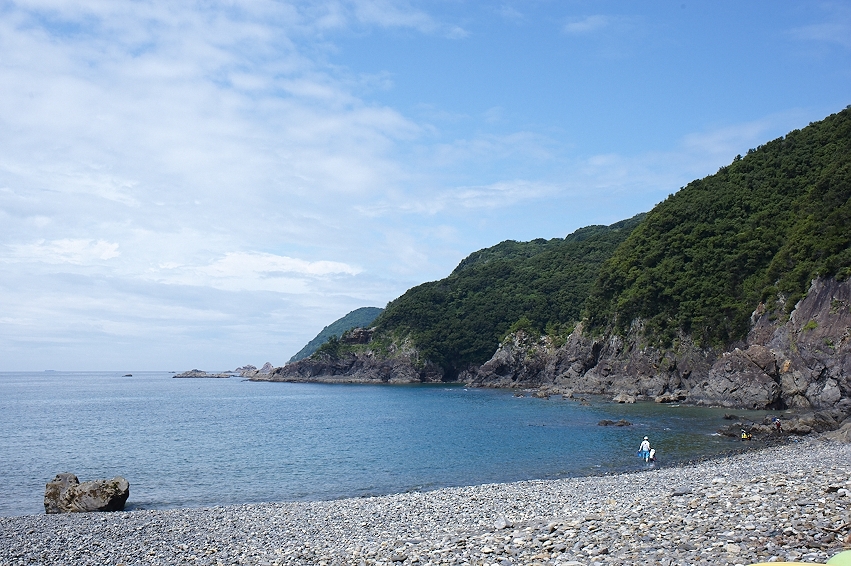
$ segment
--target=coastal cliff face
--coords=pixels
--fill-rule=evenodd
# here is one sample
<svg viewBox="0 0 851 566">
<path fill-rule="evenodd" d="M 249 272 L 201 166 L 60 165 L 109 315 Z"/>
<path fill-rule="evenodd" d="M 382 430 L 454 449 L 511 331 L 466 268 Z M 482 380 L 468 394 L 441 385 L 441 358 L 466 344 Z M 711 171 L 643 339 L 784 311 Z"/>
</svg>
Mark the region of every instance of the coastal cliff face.
<svg viewBox="0 0 851 566">
<path fill-rule="evenodd" d="M 418 351 L 408 341 L 398 346 L 392 343 L 385 355 L 380 354 L 374 349 L 369 347 L 374 330 L 359 328 L 344 334 L 340 341 L 345 344 L 359 344 L 365 347 L 361 350 L 335 355 L 321 352 L 309 358 L 300 360 L 281 367 L 274 368 L 267 373 L 253 372 L 242 374 L 247 378 L 254 381 L 306 382 L 331 383 L 391 383 L 396 384 L 441 382 L 445 374 L 440 368 L 429 362 L 421 363 Z"/>
<path fill-rule="evenodd" d="M 668 350 L 641 345 L 643 333 L 640 323 L 635 322 L 626 337 L 616 336 L 588 337 L 580 324 L 561 347 L 556 348 L 548 337 L 533 339 L 521 331 L 508 337 L 491 359 L 480 367 L 463 373 L 460 378 L 471 386 L 492 387 L 533 387 L 580 393 L 615 395 L 622 393 L 640 398 L 745 408 L 778 408 L 851 409 L 851 281 L 839 282 L 833 279 L 817 279 L 789 316 L 779 315 L 783 307 L 768 313 L 762 304 L 752 315 L 752 327 L 745 341 L 727 351 L 698 347 L 684 335 Z"/>
<path fill-rule="evenodd" d="M 508 336 L 488 362 L 461 372 L 457 379 L 472 387 L 537 388 L 545 391 L 582 393 L 671 402 L 753 409 L 838 409 L 845 413 L 851 412 L 851 280 L 817 279 L 788 316 L 782 303 L 770 312 L 761 304 L 753 314 L 751 330 L 744 341 L 732 345 L 728 350 L 700 347 L 682 334 L 671 348 L 664 349 L 643 344 L 645 333 L 640 321 L 635 321 L 627 335 L 590 336 L 580 323 L 560 347 L 549 336 L 533 337 L 521 330 Z M 423 383 L 444 381 L 446 377 L 441 367 L 421 359 L 418 350 L 407 340 L 401 345 L 391 344 L 387 351 L 372 346 L 373 330 L 357 328 L 340 340 L 347 344 L 362 344 L 364 349 L 335 356 L 324 353 L 266 372 L 249 372 L 244 376 L 259 381 L 350 383 Z"/>
</svg>

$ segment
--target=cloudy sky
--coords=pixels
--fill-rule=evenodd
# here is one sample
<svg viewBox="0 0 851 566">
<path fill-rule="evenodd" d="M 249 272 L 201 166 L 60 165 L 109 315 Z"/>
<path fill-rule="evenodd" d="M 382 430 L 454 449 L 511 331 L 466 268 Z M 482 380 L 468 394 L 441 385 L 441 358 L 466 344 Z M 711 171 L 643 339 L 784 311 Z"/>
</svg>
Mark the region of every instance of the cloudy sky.
<svg viewBox="0 0 851 566">
<path fill-rule="evenodd" d="M 101 0 L 0 1 L 0 370 L 141 370 L 230 369 L 246 363 L 283 363 L 328 323 L 360 306 L 382 306 L 414 285 L 446 276 L 465 255 L 504 240 L 561 237 L 584 225 L 612 223 L 646 210 L 691 180 L 713 173 L 735 155 L 851 105 L 851 8 L 841 2 L 750 1 L 604 2 L 541 0 L 478 2 L 463 0 L 267 0 L 186 2 Z"/>
</svg>

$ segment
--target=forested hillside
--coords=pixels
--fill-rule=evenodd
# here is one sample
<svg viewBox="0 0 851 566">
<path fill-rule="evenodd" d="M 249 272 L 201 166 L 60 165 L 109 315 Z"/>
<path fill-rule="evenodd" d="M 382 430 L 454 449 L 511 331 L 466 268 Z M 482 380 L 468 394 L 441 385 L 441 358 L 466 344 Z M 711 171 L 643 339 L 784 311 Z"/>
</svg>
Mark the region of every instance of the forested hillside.
<svg viewBox="0 0 851 566">
<path fill-rule="evenodd" d="M 640 320 L 642 345 L 673 346 L 678 336 L 688 335 L 697 347 L 710 346 L 720 350 L 748 334 L 751 314 L 762 301 L 779 318 L 795 306 L 817 275 L 848 279 L 851 269 L 851 107 L 752 150 L 715 174 L 690 183 L 649 212 L 612 225 L 584 227 L 563 239 L 504 242 L 474 253 L 462 261 L 446 279 L 419 285 L 390 303 L 374 324 L 377 329 L 369 343 L 340 340 L 323 349 L 331 359 L 356 350 L 391 357 L 404 350 L 415 365 L 431 362 L 451 380 L 462 369 L 488 361 L 507 332 L 522 328 L 534 334 L 548 334 L 557 347 L 581 319 L 587 335 L 624 335 Z"/>
<path fill-rule="evenodd" d="M 289 360 L 290 363 L 306 358 L 313 354 L 317 349 L 333 337 L 338 338 L 346 331 L 356 327 L 369 327 L 373 322 L 381 313 L 383 309 L 375 307 L 362 307 L 347 314 L 347 315 L 327 326 L 314 338 Z"/>
<path fill-rule="evenodd" d="M 409 337 L 424 358 L 440 366 L 450 375 L 471 364 L 481 364 L 493 354 L 501 338 L 514 326 L 559 336 L 568 333 L 579 318 L 590 287 L 603 263 L 641 220 L 642 215 L 608 226 L 594 226 L 581 229 L 565 238 L 527 242 L 506 241 L 487 249 L 476 252 L 461 262 L 448 278 L 414 287 L 390 303 L 375 323 L 381 334 Z"/>
<path fill-rule="evenodd" d="M 680 328 L 705 345 L 722 346 L 747 334 L 751 314 L 760 301 L 774 302 L 780 292 L 790 309 L 807 290 L 815 275 L 849 277 L 851 268 L 851 107 L 841 112 L 754 149 L 711 176 L 693 182 L 655 207 L 604 265 L 591 292 L 585 313 L 593 331 L 624 333 L 636 318 L 645 321 L 647 331 L 663 345 L 670 344 Z"/>
</svg>

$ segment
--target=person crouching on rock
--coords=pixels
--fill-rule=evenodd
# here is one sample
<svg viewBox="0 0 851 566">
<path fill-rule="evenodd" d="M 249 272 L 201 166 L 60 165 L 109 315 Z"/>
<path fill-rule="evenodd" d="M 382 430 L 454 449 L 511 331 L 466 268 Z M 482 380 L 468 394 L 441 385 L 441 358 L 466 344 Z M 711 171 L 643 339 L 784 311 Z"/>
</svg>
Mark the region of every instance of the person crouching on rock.
<svg viewBox="0 0 851 566">
<path fill-rule="evenodd" d="M 644 459 L 645 462 L 649 462 L 650 454 L 651 449 L 648 437 L 646 435 L 642 441 L 638 452 L 638 456 Z"/>
<path fill-rule="evenodd" d="M 741 429 L 741 440 L 744 441 L 751 440 L 752 436 L 751 434 L 745 431 L 745 429 Z"/>
</svg>

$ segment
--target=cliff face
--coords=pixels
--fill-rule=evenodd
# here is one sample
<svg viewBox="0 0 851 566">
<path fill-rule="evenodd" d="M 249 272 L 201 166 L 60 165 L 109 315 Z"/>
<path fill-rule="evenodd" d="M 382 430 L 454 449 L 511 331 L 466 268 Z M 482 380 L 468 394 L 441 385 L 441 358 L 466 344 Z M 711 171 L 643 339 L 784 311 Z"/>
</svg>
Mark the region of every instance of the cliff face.
<svg viewBox="0 0 851 566">
<path fill-rule="evenodd" d="M 851 280 L 818 279 L 788 317 L 766 312 L 762 305 L 753 313 L 751 330 L 745 340 L 726 351 L 699 347 L 683 335 L 670 350 L 642 345 L 643 327 L 635 322 L 627 336 L 590 337 L 579 324 L 564 345 L 556 347 L 549 337 L 533 338 L 521 331 L 509 336 L 485 365 L 460 373 L 459 380 L 476 387 L 527 388 L 616 396 L 622 394 L 640 399 L 754 409 L 838 409 L 851 413 Z M 409 343 L 393 345 L 383 354 L 371 348 L 372 330 L 356 329 L 342 340 L 366 346 L 362 351 L 335 356 L 321 355 L 276 368 L 269 373 L 251 372 L 248 379 L 268 381 L 346 383 L 423 383 L 443 381 L 444 373 L 438 366 L 420 359 L 418 351 Z"/>
<path fill-rule="evenodd" d="M 246 376 L 252 381 L 308 382 L 329 383 L 419 383 L 440 382 L 444 374 L 432 364 L 420 369 L 414 366 L 410 360 L 402 358 L 383 359 L 374 355 L 357 353 L 359 354 L 347 354 L 335 359 L 325 357 L 301 360 L 285 366 L 276 368 L 270 374 Z"/>
<path fill-rule="evenodd" d="M 490 360 L 477 369 L 463 373 L 461 379 L 473 386 L 496 387 L 541 387 L 585 393 L 614 395 L 623 393 L 641 398 L 746 408 L 831 408 L 851 406 L 851 281 L 839 282 L 833 279 L 814 280 L 806 297 L 798 303 L 789 317 L 778 317 L 759 307 L 752 317 L 752 328 L 745 341 L 726 351 L 697 347 L 683 335 L 672 349 L 662 350 L 641 345 L 642 327 L 635 323 L 626 337 L 613 335 L 595 338 L 587 336 L 579 325 L 563 346 L 556 348 L 547 337 L 535 340 L 521 332 L 509 337 Z"/>
<path fill-rule="evenodd" d="M 275 368 L 270 373 L 250 372 L 242 375 L 253 381 L 307 382 L 330 383 L 429 383 L 442 381 L 444 374 L 440 368 L 429 362 L 420 363 L 418 351 L 408 342 L 398 345 L 391 345 L 386 355 L 381 355 L 369 346 L 373 336 L 373 329 L 357 328 L 348 332 L 340 339 L 342 343 L 364 345 L 363 350 L 339 355 L 320 354 Z"/>
</svg>

